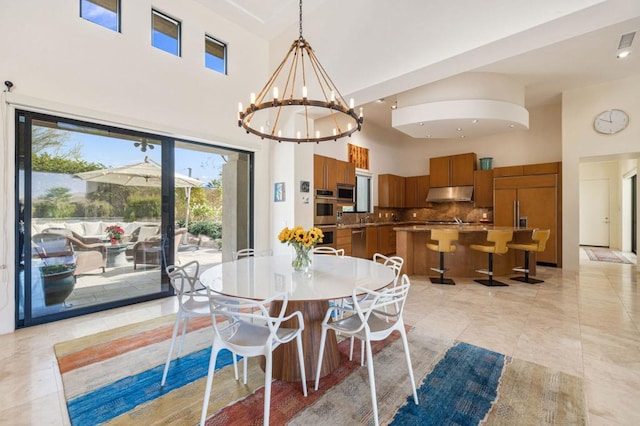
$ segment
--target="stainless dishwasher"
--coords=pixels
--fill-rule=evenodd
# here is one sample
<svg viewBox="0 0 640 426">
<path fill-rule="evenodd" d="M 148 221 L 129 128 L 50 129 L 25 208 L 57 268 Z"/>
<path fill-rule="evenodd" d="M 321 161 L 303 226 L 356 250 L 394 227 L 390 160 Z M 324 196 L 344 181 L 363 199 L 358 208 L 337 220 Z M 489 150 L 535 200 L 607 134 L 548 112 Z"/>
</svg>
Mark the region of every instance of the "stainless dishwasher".
<svg viewBox="0 0 640 426">
<path fill-rule="evenodd" d="M 352 256 L 360 258 L 367 258 L 366 247 L 366 228 L 354 228 L 351 233 L 352 251 Z"/>
</svg>

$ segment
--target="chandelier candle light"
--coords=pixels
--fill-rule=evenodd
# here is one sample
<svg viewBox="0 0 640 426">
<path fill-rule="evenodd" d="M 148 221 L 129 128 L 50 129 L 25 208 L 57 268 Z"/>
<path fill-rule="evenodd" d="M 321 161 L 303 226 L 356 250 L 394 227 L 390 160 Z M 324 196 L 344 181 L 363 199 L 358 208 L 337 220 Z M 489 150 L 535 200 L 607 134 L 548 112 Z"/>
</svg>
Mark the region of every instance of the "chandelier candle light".
<svg viewBox="0 0 640 426">
<path fill-rule="evenodd" d="M 292 262 L 292 266 L 296 271 L 307 270 L 311 264 L 310 252 L 317 243 L 322 242 L 324 236 L 321 230 L 315 227 L 308 230 L 307 232 L 302 226 L 298 226 L 291 229 L 287 227 L 283 228 L 278 236 L 280 242 L 291 246 L 295 249 L 295 254 Z"/>
<path fill-rule="evenodd" d="M 356 131 L 360 131 L 363 121 L 363 111 L 361 107 L 358 114 L 354 110 L 354 100 L 350 99 L 348 105 L 318 60 L 313 50 L 302 34 L 302 0 L 299 1 L 299 38 L 294 41 L 285 57 L 258 95 L 251 93 L 249 106 L 245 108 L 239 102 L 239 111 L 238 126 L 242 127 L 249 133 L 272 140 L 291 142 L 317 142 L 335 140 L 352 134 Z M 331 134 L 322 135 L 319 130 L 313 131 L 313 119 L 330 116 L 333 126 Z M 299 114 L 304 120 L 302 129 L 290 131 L 283 130 L 283 126 L 290 130 L 294 114 Z M 307 78 L 307 70 L 315 79 Z M 281 96 L 278 86 L 284 89 Z M 311 93 L 315 94 L 316 98 L 308 96 Z M 273 98 L 267 98 L 271 93 Z"/>
</svg>

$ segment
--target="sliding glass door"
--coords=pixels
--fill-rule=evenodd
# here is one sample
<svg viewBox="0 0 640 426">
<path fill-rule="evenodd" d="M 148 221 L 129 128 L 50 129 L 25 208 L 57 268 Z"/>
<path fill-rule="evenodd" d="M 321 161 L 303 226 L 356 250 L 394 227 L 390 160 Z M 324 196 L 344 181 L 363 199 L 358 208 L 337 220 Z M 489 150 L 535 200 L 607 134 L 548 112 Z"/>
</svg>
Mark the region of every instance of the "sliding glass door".
<svg viewBox="0 0 640 426">
<path fill-rule="evenodd" d="M 16 285 L 18 327 L 31 325 L 166 296 L 173 295 L 164 272 L 164 265 L 198 260 L 204 267 L 221 261 L 225 212 L 249 208 L 245 202 L 238 203 L 236 197 L 223 197 L 223 186 L 249 194 L 249 185 L 241 185 L 243 172 L 227 173 L 230 159 L 244 158 L 249 171 L 250 155 L 149 134 L 20 111 L 17 115 L 17 199 L 19 207 L 19 222 L 16 227 L 18 270 Z M 242 213 L 247 222 L 239 223 L 236 215 L 225 238 L 230 249 L 247 236 L 236 228 L 249 229 L 248 214 Z"/>
</svg>

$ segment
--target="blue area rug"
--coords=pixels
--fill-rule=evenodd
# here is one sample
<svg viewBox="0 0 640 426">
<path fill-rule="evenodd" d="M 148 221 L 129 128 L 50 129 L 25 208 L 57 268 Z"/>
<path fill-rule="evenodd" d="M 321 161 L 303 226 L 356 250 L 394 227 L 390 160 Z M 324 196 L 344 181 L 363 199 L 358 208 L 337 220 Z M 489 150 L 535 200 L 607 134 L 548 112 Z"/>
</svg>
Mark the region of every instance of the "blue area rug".
<svg viewBox="0 0 640 426">
<path fill-rule="evenodd" d="M 465 343 L 458 343 L 450 349 L 429 375 L 425 379 L 418 389 L 419 405 L 414 405 L 412 397 L 408 398 L 406 403 L 396 414 L 391 425 L 476 425 L 486 416 L 496 398 L 501 375 L 505 364 L 505 356 L 501 354 Z"/>
</svg>

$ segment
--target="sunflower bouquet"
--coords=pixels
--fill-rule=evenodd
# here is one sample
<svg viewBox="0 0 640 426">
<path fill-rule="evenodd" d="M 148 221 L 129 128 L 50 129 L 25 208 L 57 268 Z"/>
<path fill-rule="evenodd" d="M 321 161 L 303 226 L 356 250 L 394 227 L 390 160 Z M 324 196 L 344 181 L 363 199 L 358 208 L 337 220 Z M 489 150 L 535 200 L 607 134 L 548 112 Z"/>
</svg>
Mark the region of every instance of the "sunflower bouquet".
<svg viewBox="0 0 640 426">
<path fill-rule="evenodd" d="M 298 226 L 291 229 L 287 227 L 283 228 L 278 236 L 279 242 L 292 246 L 295 251 L 295 255 L 292 261 L 292 265 L 295 270 L 301 270 L 307 268 L 311 264 L 311 260 L 309 254 L 312 248 L 318 243 L 322 242 L 324 236 L 321 230 L 316 227 L 311 228 L 307 231 L 302 226 Z"/>
</svg>

